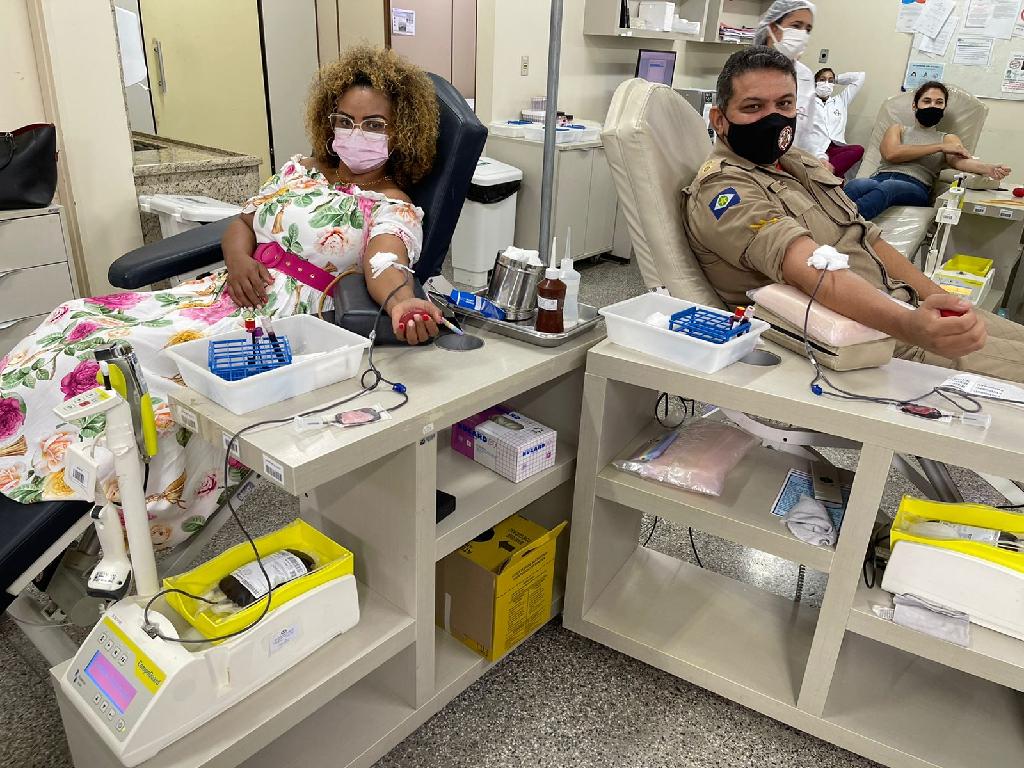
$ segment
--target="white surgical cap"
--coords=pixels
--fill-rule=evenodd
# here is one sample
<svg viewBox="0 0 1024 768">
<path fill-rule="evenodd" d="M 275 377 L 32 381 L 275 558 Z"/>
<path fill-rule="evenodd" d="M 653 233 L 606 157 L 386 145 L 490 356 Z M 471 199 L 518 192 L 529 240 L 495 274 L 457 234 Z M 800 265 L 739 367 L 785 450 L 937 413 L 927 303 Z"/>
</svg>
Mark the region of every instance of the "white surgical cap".
<svg viewBox="0 0 1024 768">
<path fill-rule="evenodd" d="M 790 13 L 800 10 L 809 10 L 813 17 L 816 11 L 815 5 L 809 0 L 775 0 L 764 15 L 762 16 L 756 29 L 754 40 L 754 45 L 764 45 L 768 43 L 770 25 L 777 22 Z"/>
</svg>

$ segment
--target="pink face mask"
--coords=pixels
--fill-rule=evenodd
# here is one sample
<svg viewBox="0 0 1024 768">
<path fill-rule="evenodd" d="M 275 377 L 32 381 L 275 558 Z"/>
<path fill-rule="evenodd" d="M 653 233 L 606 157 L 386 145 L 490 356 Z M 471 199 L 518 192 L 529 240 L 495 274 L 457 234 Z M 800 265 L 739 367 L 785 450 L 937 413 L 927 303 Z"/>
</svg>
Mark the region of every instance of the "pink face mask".
<svg viewBox="0 0 1024 768">
<path fill-rule="evenodd" d="M 386 134 L 373 134 L 354 129 L 337 129 L 331 147 L 348 169 L 358 176 L 375 170 L 386 164 L 389 157 L 388 138 Z"/>
</svg>

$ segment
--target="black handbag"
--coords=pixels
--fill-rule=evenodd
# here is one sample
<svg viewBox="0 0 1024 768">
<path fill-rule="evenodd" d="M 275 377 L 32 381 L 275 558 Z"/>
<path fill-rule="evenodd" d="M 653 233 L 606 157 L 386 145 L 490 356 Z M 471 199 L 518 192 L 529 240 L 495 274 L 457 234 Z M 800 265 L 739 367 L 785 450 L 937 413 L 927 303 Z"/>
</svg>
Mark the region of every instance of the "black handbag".
<svg viewBox="0 0 1024 768">
<path fill-rule="evenodd" d="M 46 207 L 53 201 L 57 183 L 57 159 L 56 130 L 54 124 L 31 124 L 9 132 L 0 132 L 0 210 L 7 210 Z"/>
</svg>

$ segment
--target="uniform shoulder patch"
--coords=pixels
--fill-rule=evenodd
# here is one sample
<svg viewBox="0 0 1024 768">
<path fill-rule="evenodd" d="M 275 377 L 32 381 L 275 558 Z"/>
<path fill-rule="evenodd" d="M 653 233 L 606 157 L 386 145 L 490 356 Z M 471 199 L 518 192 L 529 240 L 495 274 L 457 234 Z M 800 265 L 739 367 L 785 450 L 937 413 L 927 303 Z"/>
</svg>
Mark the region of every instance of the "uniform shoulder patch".
<svg viewBox="0 0 1024 768">
<path fill-rule="evenodd" d="M 713 173 L 720 171 L 722 166 L 722 160 L 719 158 L 712 158 L 707 161 L 700 169 L 695 178 L 695 181 L 700 181 Z"/>
<path fill-rule="evenodd" d="M 732 207 L 740 203 L 741 198 L 738 192 L 732 187 L 728 187 L 715 196 L 712 200 L 709 205 L 711 211 L 717 220 L 720 220 L 725 213 Z"/>
</svg>

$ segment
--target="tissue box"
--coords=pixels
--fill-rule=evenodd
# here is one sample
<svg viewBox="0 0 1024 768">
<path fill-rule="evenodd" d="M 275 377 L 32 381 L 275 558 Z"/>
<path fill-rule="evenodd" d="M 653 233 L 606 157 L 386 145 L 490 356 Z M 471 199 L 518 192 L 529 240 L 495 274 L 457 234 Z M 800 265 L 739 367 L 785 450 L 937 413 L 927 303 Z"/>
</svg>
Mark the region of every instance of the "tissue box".
<svg viewBox="0 0 1024 768">
<path fill-rule="evenodd" d="M 676 7 L 674 2 L 657 2 L 642 0 L 639 4 L 639 17 L 644 23 L 644 27 L 649 30 L 662 31 L 672 31 L 675 18 Z"/>
<path fill-rule="evenodd" d="M 536 473 L 552 467 L 555 463 L 557 434 L 554 430 L 502 406 L 496 406 L 453 425 L 451 443 L 454 450 L 479 463 L 513 482 L 519 482 Z"/>
</svg>

